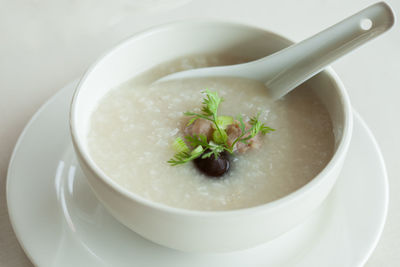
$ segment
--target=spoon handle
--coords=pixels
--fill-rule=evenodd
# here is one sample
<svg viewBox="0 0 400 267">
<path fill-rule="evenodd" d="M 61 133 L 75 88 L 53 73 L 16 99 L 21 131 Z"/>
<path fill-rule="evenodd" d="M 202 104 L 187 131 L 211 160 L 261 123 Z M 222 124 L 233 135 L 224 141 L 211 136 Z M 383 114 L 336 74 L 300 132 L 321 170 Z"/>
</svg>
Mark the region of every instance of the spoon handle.
<svg viewBox="0 0 400 267">
<path fill-rule="evenodd" d="M 323 31 L 299 43 L 295 44 L 272 55 L 249 64 L 255 64 L 246 71 L 257 71 L 271 93 L 272 97 L 276 99 L 286 94 L 303 82 L 315 75 L 338 58 L 380 35 L 389 29 L 395 23 L 394 15 L 390 7 L 385 2 L 381 2 L 372 5 L 351 16 Z"/>
<path fill-rule="evenodd" d="M 266 57 L 251 62 L 229 66 L 203 68 L 179 72 L 168 75 L 157 81 L 166 81 L 180 78 L 195 77 L 228 76 L 248 78 L 258 80 L 264 82 L 272 99 L 277 99 L 286 94 L 302 83 L 315 75 L 337 59 L 390 29 L 395 21 L 394 15 L 390 7 L 384 2 L 379 2 L 368 7 L 321 32 L 299 43 L 295 44 Z"/>
</svg>

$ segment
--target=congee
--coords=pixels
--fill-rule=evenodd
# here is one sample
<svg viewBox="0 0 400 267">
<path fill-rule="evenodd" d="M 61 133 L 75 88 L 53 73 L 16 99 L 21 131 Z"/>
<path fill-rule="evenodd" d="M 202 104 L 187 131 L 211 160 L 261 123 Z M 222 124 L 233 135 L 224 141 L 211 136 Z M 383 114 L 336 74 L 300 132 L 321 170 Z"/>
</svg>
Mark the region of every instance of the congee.
<svg viewBox="0 0 400 267">
<path fill-rule="evenodd" d="M 257 81 L 240 78 L 195 78 L 152 84 L 155 80 L 169 73 L 192 68 L 240 63 L 243 59 L 225 55 L 201 55 L 182 58 L 156 66 L 113 89 L 102 98 L 92 115 L 88 139 L 90 154 L 97 165 L 107 176 L 126 189 L 147 199 L 175 207 L 196 210 L 229 210 L 257 206 L 280 198 L 300 188 L 316 176 L 326 165 L 333 155 L 334 139 L 330 117 L 326 109 L 319 99 L 307 85 L 301 85 L 285 97 L 276 101 L 269 99 L 264 85 Z"/>
</svg>

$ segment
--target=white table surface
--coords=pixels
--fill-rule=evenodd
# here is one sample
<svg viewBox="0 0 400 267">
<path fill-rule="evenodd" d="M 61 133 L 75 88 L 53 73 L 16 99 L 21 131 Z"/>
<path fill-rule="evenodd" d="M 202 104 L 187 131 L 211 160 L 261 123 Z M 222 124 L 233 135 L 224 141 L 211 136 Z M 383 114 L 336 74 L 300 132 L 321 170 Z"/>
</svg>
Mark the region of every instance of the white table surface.
<svg viewBox="0 0 400 267">
<path fill-rule="evenodd" d="M 198 0 L 189 1 L 185 0 L 82 0 L 78 1 L 66 0 L 0 0 L 0 262 L 0 266 L 32 266 L 17 242 L 9 221 L 5 197 L 5 185 L 7 168 L 12 150 L 21 131 L 35 111 L 51 96 L 67 83 L 83 74 L 86 68 L 103 52 L 124 38 L 147 27 L 169 21 L 186 18 L 209 17 L 241 22 L 273 30 L 297 41 L 301 40 L 375 2 L 368 0 Z M 397 153 L 400 149 L 400 22 L 395 27 L 388 33 L 335 63 L 333 67 L 342 79 L 348 90 L 354 107 L 362 116 L 373 131 L 382 150 L 387 166 L 390 185 L 390 206 L 386 225 L 380 242 L 366 265 L 367 267 L 400 266 L 400 164 Z M 396 14 L 400 14 L 400 0 L 388 0 Z"/>
</svg>

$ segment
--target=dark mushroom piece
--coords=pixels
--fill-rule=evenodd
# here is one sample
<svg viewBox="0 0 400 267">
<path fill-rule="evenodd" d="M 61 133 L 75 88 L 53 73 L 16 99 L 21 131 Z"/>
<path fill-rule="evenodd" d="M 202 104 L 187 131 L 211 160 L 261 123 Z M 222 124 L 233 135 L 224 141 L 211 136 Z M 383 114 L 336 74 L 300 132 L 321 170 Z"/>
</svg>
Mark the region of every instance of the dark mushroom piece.
<svg viewBox="0 0 400 267">
<path fill-rule="evenodd" d="M 216 160 L 213 154 L 210 157 L 203 159 L 200 157 L 196 159 L 193 161 L 198 170 L 200 171 L 211 178 L 218 178 L 222 176 L 226 173 L 227 173 L 230 167 L 230 163 L 228 154 L 226 152 L 222 152 Z"/>
</svg>

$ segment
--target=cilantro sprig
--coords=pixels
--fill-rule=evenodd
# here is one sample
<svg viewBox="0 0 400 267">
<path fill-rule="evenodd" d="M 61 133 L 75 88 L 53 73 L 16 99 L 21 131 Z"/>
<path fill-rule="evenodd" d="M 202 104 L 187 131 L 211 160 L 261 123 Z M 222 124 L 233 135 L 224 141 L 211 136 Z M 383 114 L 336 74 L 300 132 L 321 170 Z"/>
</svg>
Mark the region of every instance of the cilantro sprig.
<svg viewBox="0 0 400 267">
<path fill-rule="evenodd" d="M 276 130 L 272 128 L 267 126 L 263 123 L 262 124 L 259 120 L 260 113 L 259 113 L 255 116 L 250 118 L 249 124 L 252 126 L 248 129 L 246 129 L 246 126 L 243 120 L 243 119 L 242 115 L 238 115 L 237 120 L 239 121 L 239 125 L 238 125 L 241 130 L 241 133 L 239 137 L 235 139 L 231 146 L 230 147 L 231 151 L 233 151 L 233 149 L 237 142 L 242 142 L 240 143 L 248 144 L 249 140 L 253 138 L 259 133 L 263 135 L 272 131 Z"/>
<path fill-rule="evenodd" d="M 220 154 L 225 150 L 225 147 L 216 143 L 212 141 L 208 142 L 206 135 L 195 135 L 191 136 L 189 135 L 185 137 L 190 146 L 195 147 L 190 153 L 188 150 L 177 151 L 173 158 L 172 158 L 167 162 L 174 166 L 179 165 L 195 159 L 201 156 L 202 159 L 207 158 L 212 156 L 213 154 L 215 158 L 218 158 Z M 174 142 L 174 143 L 183 141 L 179 136 Z"/>
<path fill-rule="evenodd" d="M 185 111 L 184 115 L 193 117 L 189 122 L 187 126 L 191 125 L 193 123 L 200 118 L 205 119 L 210 121 L 214 124 L 217 131 L 220 134 L 222 143 L 227 143 L 227 136 L 224 130 L 220 126 L 220 121 L 218 119 L 218 110 L 220 103 L 224 102 L 223 98 L 219 97 L 218 92 L 212 92 L 207 89 L 203 93 L 207 96 L 203 100 L 202 113 L 186 112 Z"/>
<path fill-rule="evenodd" d="M 191 112 L 184 112 L 184 115 L 191 117 L 187 125 L 188 127 L 198 119 L 203 119 L 211 121 L 213 125 L 214 131 L 212 136 L 212 140 L 208 141 L 206 135 L 189 135 L 185 136 L 186 142 L 194 149 L 190 150 L 183 139 L 179 137 L 174 141 L 173 146 L 177 153 L 168 162 L 173 166 L 180 165 L 200 157 L 203 158 L 207 158 L 213 156 L 216 160 L 222 152 L 226 151 L 233 154 L 235 145 L 239 142 L 246 144 L 259 133 L 263 135 L 275 130 L 267 126 L 259 120 L 260 112 L 255 116 L 251 117 L 249 123 L 251 127 L 246 130 L 246 125 L 241 115 L 237 116 L 238 126 L 241 130 L 241 134 L 229 146 L 228 141 L 228 136 L 225 130 L 227 127 L 235 122 L 233 118 L 229 116 L 218 116 L 219 105 L 225 100 L 219 96 L 217 92 L 212 92 L 207 89 L 201 93 L 205 94 L 202 104 L 201 113 Z"/>
<path fill-rule="evenodd" d="M 167 162 L 169 163 L 173 166 L 186 163 L 199 157 L 203 154 L 204 151 L 202 147 L 200 146 L 198 146 L 190 152 L 186 151 L 182 151 L 175 154 L 173 158 L 172 158 Z"/>
</svg>

